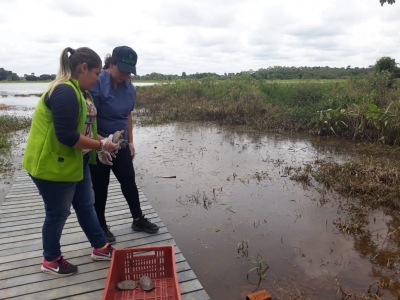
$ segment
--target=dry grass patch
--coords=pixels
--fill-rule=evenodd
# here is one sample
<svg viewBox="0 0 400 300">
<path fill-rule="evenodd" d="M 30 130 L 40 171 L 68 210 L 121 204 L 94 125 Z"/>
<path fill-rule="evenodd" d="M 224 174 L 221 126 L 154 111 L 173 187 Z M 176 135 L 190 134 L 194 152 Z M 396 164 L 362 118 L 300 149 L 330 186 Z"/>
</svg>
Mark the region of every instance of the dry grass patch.
<svg viewBox="0 0 400 300">
<path fill-rule="evenodd" d="M 366 157 L 362 157 L 359 161 L 348 162 L 343 164 L 332 162 L 327 162 L 321 163 L 317 169 L 313 174 L 314 178 L 319 182 L 325 185 L 327 188 L 332 189 L 344 196 L 352 197 L 356 197 L 360 199 L 364 205 L 368 205 L 373 208 L 382 207 L 400 209 L 400 163 L 394 159 L 383 159 Z"/>
</svg>

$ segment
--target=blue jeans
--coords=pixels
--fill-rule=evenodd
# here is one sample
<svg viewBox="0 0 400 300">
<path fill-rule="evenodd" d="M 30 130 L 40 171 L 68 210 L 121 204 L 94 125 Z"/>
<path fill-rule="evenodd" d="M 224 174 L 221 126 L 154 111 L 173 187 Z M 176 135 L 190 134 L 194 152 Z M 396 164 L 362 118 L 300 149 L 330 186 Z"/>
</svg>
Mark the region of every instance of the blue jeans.
<svg viewBox="0 0 400 300">
<path fill-rule="evenodd" d="M 53 182 L 32 177 L 33 182 L 35 183 L 43 199 L 46 214 L 42 230 L 43 256 L 47 261 L 51 261 L 57 258 L 61 255 L 61 250 L 60 241 L 63 228 L 68 217 L 71 213 L 70 211 L 71 203 L 75 211 L 78 221 L 82 229 L 86 235 L 92 247 L 99 248 L 104 246 L 107 242 L 104 232 L 99 223 L 94 207 L 94 193 L 92 189 L 91 178 L 88 163 L 88 153 L 84 157 L 84 175 L 82 180 L 78 182 Z"/>
</svg>

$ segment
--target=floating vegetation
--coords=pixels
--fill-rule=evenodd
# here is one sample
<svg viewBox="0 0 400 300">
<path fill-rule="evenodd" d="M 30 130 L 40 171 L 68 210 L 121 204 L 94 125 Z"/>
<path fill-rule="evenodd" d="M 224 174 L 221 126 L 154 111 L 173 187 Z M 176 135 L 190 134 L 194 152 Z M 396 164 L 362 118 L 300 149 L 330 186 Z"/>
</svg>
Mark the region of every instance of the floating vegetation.
<svg viewBox="0 0 400 300">
<path fill-rule="evenodd" d="M 260 251 L 257 255 L 256 259 L 252 261 L 251 262 L 256 265 L 256 266 L 251 269 L 247 272 L 247 278 L 248 282 L 254 285 L 258 285 L 257 286 L 255 290 L 257 290 L 260 285 L 262 280 L 265 279 L 267 270 L 269 269 L 269 266 L 266 261 L 265 261 L 261 252 Z M 256 272 L 258 279 L 257 283 L 251 282 L 249 278 L 251 272 Z"/>
<path fill-rule="evenodd" d="M 268 173 L 264 171 L 258 172 L 258 171 L 250 178 L 260 181 L 267 179 L 271 179 L 268 174 Z"/>
<path fill-rule="evenodd" d="M 289 175 L 290 175 L 289 179 L 297 181 L 301 183 L 305 186 L 309 186 L 311 182 L 311 174 L 312 168 L 311 164 L 305 164 L 305 166 L 296 168 L 290 167 L 285 167 L 284 171 L 284 175 L 285 173 Z M 293 176 L 289 174 L 294 173 Z"/>
<path fill-rule="evenodd" d="M 342 300 L 354 299 L 355 300 L 380 300 L 382 295 L 383 295 L 380 291 L 381 287 L 382 288 L 381 284 L 377 281 L 369 285 L 366 293 L 359 296 L 355 294 L 348 292 L 344 291 L 344 290 L 337 281 L 338 286 L 337 293 L 337 294 L 341 293 Z"/>
<path fill-rule="evenodd" d="M 382 159 L 363 156 L 359 161 L 346 162 L 341 164 L 333 162 L 327 162 L 321 163 L 317 169 L 313 173 L 313 177 L 319 182 L 325 185 L 326 188 L 331 189 L 346 197 L 351 197 L 360 199 L 363 205 L 366 205 L 372 208 L 383 207 L 394 209 L 400 209 L 400 191 L 398 187 L 400 186 L 400 163 L 394 159 Z"/>
<path fill-rule="evenodd" d="M 212 203 L 218 202 L 217 201 L 217 196 L 215 188 L 214 188 L 212 192 L 212 195 L 208 196 L 206 192 L 204 190 L 201 194 L 199 190 L 197 190 L 194 194 L 190 195 L 186 195 L 186 196 L 185 200 L 180 197 L 175 200 L 184 206 L 186 206 L 191 203 L 198 205 L 202 205 L 203 207 L 204 208 L 208 210 L 211 207 Z M 222 188 L 219 189 L 222 191 Z"/>
<path fill-rule="evenodd" d="M 333 220 L 333 224 L 343 233 L 348 234 L 359 234 L 364 232 L 363 228 L 364 224 L 358 221 L 349 221 L 346 217 L 343 221 L 341 218 L 338 218 Z"/>
<path fill-rule="evenodd" d="M 242 242 L 240 243 L 238 243 L 237 250 L 238 256 L 242 258 L 246 257 L 247 259 L 248 255 L 248 252 L 249 240 L 242 240 Z"/>
<path fill-rule="evenodd" d="M 37 97 L 41 97 L 42 95 L 42 93 L 35 93 L 21 94 L 17 93 L 12 96 L 17 97 L 30 97 L 34 96 Z"/>
<path fill-rule="evenodd" d="M 259 184 L 265 180 L 271 180 L 271 178 L 267 172 L 265 171 L 257 171 L 253 174 L 244 176 L 245 177 L 238 177 L 238 176 L 235 172 L 231 175 L 227 177 L 227 181 L 236 181 L 236 179 L 242 183 L 246 185 L 250 184 L 250 180 L 256 180 L 258 185 Z"/>
</svg>

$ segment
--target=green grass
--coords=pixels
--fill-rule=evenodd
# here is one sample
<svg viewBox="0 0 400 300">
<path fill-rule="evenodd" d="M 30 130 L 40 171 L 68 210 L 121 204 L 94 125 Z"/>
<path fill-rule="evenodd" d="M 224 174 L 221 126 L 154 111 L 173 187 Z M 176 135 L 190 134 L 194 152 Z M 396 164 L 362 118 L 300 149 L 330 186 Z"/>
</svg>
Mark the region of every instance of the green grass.
<svg viewBox="0 0 400 300">
<path fill-rule="evenodd" d="M 25 117 L 21 117 L 6 115 L 0 115 L 0 174 L 11 173 L 12 171 L 12 166 L 11 151 L 12 143 L 9 137 L 9 134 L 18 130 L 26 128 L 30 126 L 31 122 L 31 118 Z"/>
<path fill-rule="evenodd" d="M 395 85 L 389 89 L 387 79 L 382 76 L 372 75 L 365 78 L 353 78 L 345 80 L 309 80 L 277 81 L 265 81 L 248 79 L 234 80 L 179 80 L 169 84 L 141 87 L 137 87 L 138 95 L 137 108 L 143 108 L 149 118 L 145 118 L 147 123 L 158 123 L 180 121 L 185 122 L 192 121 L 215 121 L 222 124 L 237 125 L 249 125 L 260 129 L 306 131 L 314 134 L 325 135 L 334 135 L 362 140 L 377 141 L 389 144 L 400 144 L 400 116 L 398 112 L 400 105 L 400 92 Z"/>
<path fill-rule="evenodd" d="M 3 133 L 0 133 L 0 153 L 3 152 L 4 152 L 10 149 L 11 145 L 8 141 L 8 139 L 7 134 Z"/>
<path fill-rule="evenodd" d="M 31 123 L 31 118 L 27 117 L 20 116 L 4 115 L 0 115 L 0 132 L 3 134 L 16 131 L 25 128 L 29 127 Z"/>
</svg>

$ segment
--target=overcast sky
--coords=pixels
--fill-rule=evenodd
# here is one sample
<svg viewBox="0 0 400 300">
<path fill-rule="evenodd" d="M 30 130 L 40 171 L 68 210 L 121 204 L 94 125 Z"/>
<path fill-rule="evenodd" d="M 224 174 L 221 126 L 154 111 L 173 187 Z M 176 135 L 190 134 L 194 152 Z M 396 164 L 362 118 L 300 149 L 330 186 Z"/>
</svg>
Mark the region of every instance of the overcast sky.
<svg viewBox="0 0 400 300">
<path fill-rule="evenodd" d="M 128 45 L 138 53 L 137 75 L 143 75 L 155 72 L 166 74 L 190 74 L 198 72 L 214 72 L 220 74 L 260 69 L 275 66 L 298 66 L 367 67 L 383 56 L 390 56 L 400 62 L 400 3 L 381 6 L 378 0 L 185 0 L 135 0 L 0 0 L 0 66 L 21 76 L 34 72 L 36 75 L 57 73 L 60 53 L 66 47 L 89 46 L 103 58 L 116 46 Z"/>
</svg>

